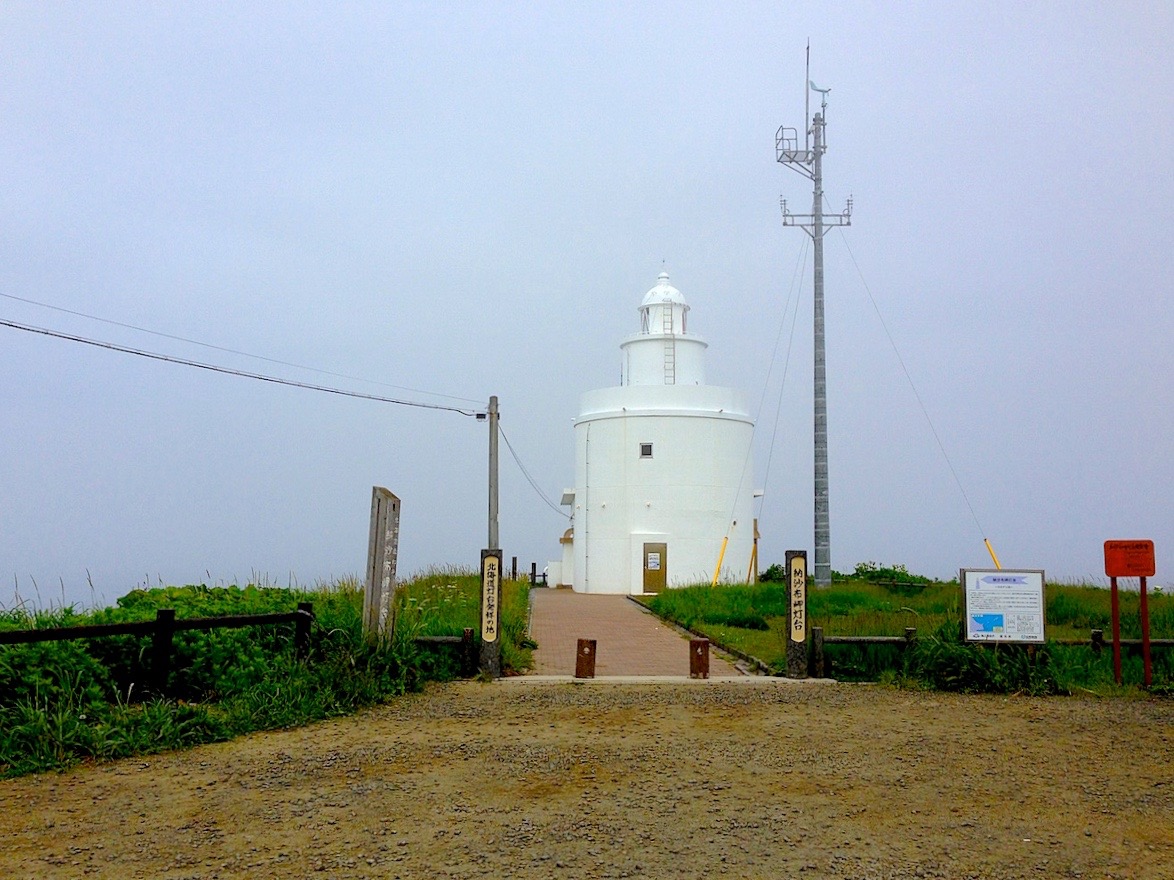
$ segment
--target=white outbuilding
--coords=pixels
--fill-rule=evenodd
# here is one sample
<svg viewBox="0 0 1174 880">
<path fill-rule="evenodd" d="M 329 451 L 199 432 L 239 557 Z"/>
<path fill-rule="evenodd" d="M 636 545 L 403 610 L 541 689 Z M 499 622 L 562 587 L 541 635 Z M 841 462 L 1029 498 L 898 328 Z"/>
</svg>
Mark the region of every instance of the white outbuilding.
<svg viewBox="0 0 1174 880">
<path fill-rule="evenodd" d="M 572 508 L 571 527 L 562 538 L 562 559 L 549 565 L 550 583 L 588 593 L 638 594 L 712 580 L 745 581 L 750 572 L 754 537 L 751 447 L 753 422 L 741 392 L 705 384 L 706 341 L 689 330 L 689 304 L 663 271 L 639 307 L 639 331 L 621 342 L 621 385 L 584 393 L 575 422 L 575 485 L 563 492 L 562 503 Z"/>
</svg>

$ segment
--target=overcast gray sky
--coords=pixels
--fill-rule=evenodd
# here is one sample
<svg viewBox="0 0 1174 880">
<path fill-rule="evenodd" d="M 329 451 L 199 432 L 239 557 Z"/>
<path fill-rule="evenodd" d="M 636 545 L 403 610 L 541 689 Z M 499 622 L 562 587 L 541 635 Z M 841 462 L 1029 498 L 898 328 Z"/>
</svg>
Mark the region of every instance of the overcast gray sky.
<svg viewBox="0 0 1174 880">
<path fill-rule="evenodd" d="M 942 577 L 990 563 L 981 540 L 989 536 L 1004 563 L 1071 579 L 1100 577 L 1105 538 L 1154 538 L 1161 584 L 1174 568 L 1174 306 L 1171 302 L 1174 7 L 1167 3 L 487 3 L 209 4 L 5 2 L 0 24 L 0 319 L 285 378 L 476 410 L 498 394 L 505 433 L 543 491 L 554 498 L 573 481 L 572 421 L 581 392 L 618 382 L 619 345 L 663 263 L 692 305 L 691 327 L 708 339 L 710 381 L 744 389 L 760 416 L 755 446 L 765 564 L 811 544 L 811 271 L 805 272 L 786 381 L 779 391 L 790 328 L 783 319 L 805 236 L 780 224 L 779 195 L 807 211 L 810 184 L 774 161 L 775 128 L 803 125 L 804 43 L 812 41 L 812 79 L 830 92 L 825 195 L 836 211 L 854 195 L 853 226 L 826 238 L 832 560 L 837 571 L 871 559 Z M 446 564 L 475 564 L 486 537 L 486 426 L 467 416 L 332 396 L 199 371 L 0 327 L 0 578 L 48 600 L 110 601 L 140 583 L 310 582 L 363 571 L 371 485 L 385 485 L 403 498 L 400 573 Z M 556 556 L 565 520 L 545 506 L 508 457 L 503 462 L 501 543 L 524 566 Z M 341 378 L 191 345 L 23 302 L 15 297 L 351 377 Z M 872 305 L 874 299 L 966 492 L 960 493 Z M 783 405 L 768 476 L 766 466 L 778 401 Z M 780 326 L 784 344 L 765 387 Z"/>
</svg>

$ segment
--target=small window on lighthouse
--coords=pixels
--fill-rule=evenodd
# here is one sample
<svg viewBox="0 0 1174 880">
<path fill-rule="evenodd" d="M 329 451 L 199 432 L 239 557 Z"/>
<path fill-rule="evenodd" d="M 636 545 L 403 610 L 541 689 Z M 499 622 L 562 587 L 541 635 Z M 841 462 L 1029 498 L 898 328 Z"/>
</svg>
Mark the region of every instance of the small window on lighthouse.
<svg viewBox="0 0 1174 880">
<path fill-rule="evenodd" d="M 653 443 L 640 443 L 640 458 L 653 458 Z"/>
</svg>

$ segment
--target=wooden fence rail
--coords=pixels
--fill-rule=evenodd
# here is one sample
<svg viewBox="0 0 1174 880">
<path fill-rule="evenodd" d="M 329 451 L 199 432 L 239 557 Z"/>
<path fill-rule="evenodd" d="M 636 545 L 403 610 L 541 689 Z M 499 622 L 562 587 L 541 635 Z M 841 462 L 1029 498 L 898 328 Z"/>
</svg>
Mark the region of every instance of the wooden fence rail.
<svg viewBox="0 0 1174 880">
<path fill-rule="evenodd" d="M 479 651 L 476 639 L 474 637 L 475 631 L 471 628 L 464 628 L 462 636 L 419 636 L 414 639 L 417 646 L 422 647 L 438 646 L 455 647 L 458 651 L 462 677 L 472 677 L 476 675 L 479 661 Z"/>
<path fill-rule="evenodd" d="M 294 623 L 294 642 L 295 656 L 303 658 L 308 650 L 311 623 L 314 618 L 312 602 L 302 602 L 294 612 L 176 619 L 174 609 L 157 609 L 155 620 L 107 624 L 99 624 L 30 630 L 0 631 L 0 644 L 25 644 L 49 641 L 96 638 L 121 635 L 151 635 L 152 641 L 149 683 L 152 692 L 161 696 L 167 695 L 167 683 L 170 675 L 174 633 L 184 631 L 208 631 L 221 628 L 237 628 L 271 624 Z"/>
<path fill-rule="evenodd" d="M 154 620 L 48 628 L 44 629 L 0 631 L 0 645 L 9 645 L 126 635 L 151 636 L 152 640 L 149 682 L 151 692 L 164 697 L 167 693 L 167 683 L 170 676 L 174 633 L 185 631 L 209 631 L 215 629 L 293 623 L 295 657 L 304 658 L 308 652 L 311 624 L 314 619 L 312 602 L 301 602 L 296 611 L 290 612 L 176 619 L 175 609 L 158 609 Z M 457 648 L 462 676 L 473 677 L 477 670 L 477 647 L 473 628 L 466 628 L 461 636 L 420 636 L 413 639 L 418 647 Z"/>
<path fill-rule="evenodd" d="M 810 676 L 823 679 L 831 674 L 831 661 L 825 654 L 824 646 L 830 644 L 881 645 L 885 644 L 898 646 L 904 649 L 916 642 L 916 628 L 907 627 L 903 636 L 825 636 L 822 627 L 814 626 L 811 630 L 811 641 L 808 664 Z"/>
</svg>

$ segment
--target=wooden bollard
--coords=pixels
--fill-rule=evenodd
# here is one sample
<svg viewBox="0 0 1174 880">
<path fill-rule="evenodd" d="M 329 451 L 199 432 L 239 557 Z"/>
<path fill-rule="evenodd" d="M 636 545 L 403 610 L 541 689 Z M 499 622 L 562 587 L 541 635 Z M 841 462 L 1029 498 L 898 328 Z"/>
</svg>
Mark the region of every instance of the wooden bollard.
<svg viewBox="0 0 1174 880">
<path fill-rule="evenodd" d="M 579 639 L 577 643 L 575 678 L 595 678 L 595 671 L 596 650 L 597 644 L 596 640 Z"/>
<path fill-rule="evenodd" d="M 690 639 L 690 678 L 697 679 L 709 679 L 709 653 L 710 641 L 705 638 Z"/>
</svg>

